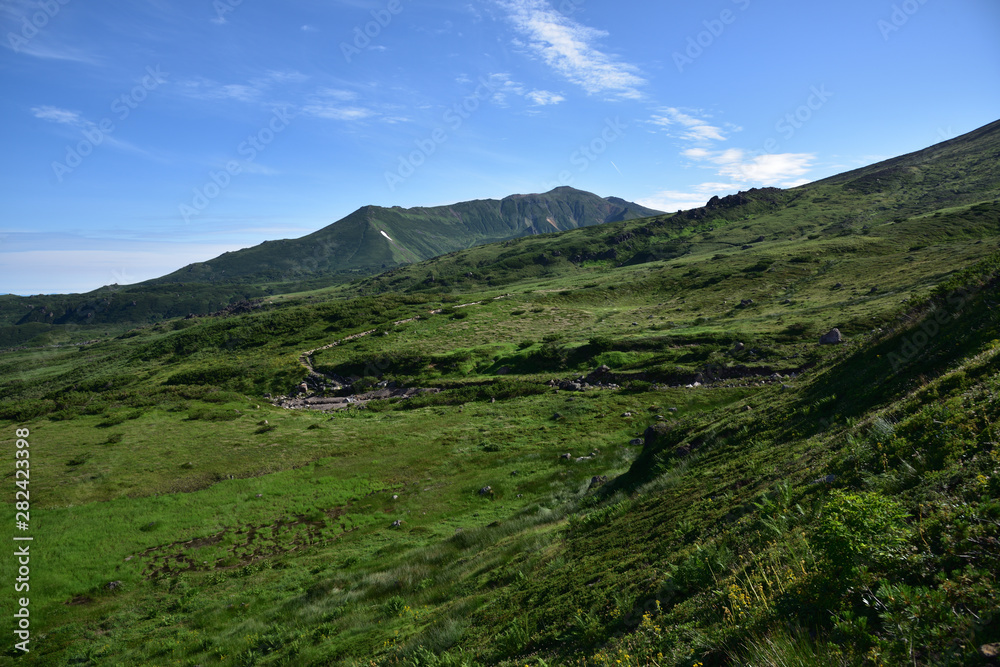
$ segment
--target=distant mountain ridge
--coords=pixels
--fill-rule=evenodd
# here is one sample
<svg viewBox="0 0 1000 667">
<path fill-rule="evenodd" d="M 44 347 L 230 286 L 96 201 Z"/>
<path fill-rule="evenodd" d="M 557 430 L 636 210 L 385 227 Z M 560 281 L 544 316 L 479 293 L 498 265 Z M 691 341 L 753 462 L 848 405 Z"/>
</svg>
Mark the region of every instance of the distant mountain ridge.
<svg viewBox="0 0 1000 667">
<path fill-rule="evenodd" d="M 543 194 L 512 195 L 500 200 L 492 199 L 468 201 L 445 206 L 412 208 L 365 206 L 337 222 L 301 238 L 266 242 L 254 247 L 227 253 L 209 261 L 193 264 L 144 284 L 236 282 L 265 282 L 298 280 L 329 274 L 357 271 L 366 273 L 421 261 L 458 250 L 519 237 L 560 231 L 657 215 L 662 213 L 616 197 L 605 198 L 569 187 L 560 187 Z"/>
</svg>

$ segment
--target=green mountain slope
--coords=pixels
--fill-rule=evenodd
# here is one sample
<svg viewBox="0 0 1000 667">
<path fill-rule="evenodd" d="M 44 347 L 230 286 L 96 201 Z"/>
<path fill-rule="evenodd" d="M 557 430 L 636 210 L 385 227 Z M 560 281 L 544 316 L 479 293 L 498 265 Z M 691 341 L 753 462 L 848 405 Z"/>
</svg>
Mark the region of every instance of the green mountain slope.
<svg viewBox="0 0 1000 667">
<path fill-rule="evenodd" d="M 660 214 L 647 223 L 620 222 L 538 238 L 519 238 L 501 248 L 493 245 L 457 252 L 475 242 L 448 245 L 450 238 L 480 239 L 530 235 L 551 216 L 562 230 L 600 220 L 629 219 L 654 213 L 623 202 L 560 187 L 546 195 L 528 195 L 429 209 L 386 209 L 368 206 L 332 226 L 299 240 L 270 242 L 189 267 L 161 279 L 127 287 L 111 286 L 88 294 L 0 298 L 0 345 L 49 344 L 85 339 L 91 325 L 125 326 L 173 317 L 219 311 L 238 301 L 316 289 L 395 265 L 396 269 L 363 284 L 359 292 L 408 289 L 433 290 L 487 287 L 522 277 L 561 274 L 591 263 L 634 264 L 713 252 L 724 255 L 750 245 L 782 239 L 789 252 L 820 238 L 837 238 L 842 245 L 888 235 L 926 248 L 949 234 L 949 216 L 968 216 L 970 204 L 993 201 L 1000 193 L 1000 120 L 968 134 L 916 152 L 790 190 L 769 189 L 714 199 L 705 206 L 669 216 Z M 248 282 L 262 266 L 270 279 L 261 283 Z M 406 266 L 418 256 L 438 258 L 430 263 Z M 486 221 L 474 227 L 465 224 L 472 220 Z M 350 266 L 367 266 L 366 270 L 345 270 Z M 430 235 L 432 226 L 447 231 Z"/>
<path fill-rule="evenodd" d="M 282 282 L 351 271 L 368 271 L 416 262 L 457 250 L 517 237 L 549 233 L 654 215 L 658 212 L 615 198 L 602 199 L 596 195 L 562 186 L 546 194 L 510 196 L 502 200 L 481 200 L 430 208 L 413 208 L 366 206 L 337 222 L 314 233 L 295 240 L 269 241 L 256 247 L 230 253 L 206 262 L 191 265 L 150 283 L 239 281 L 246 282 Z"/>
<path fill-rule="evenodd" d="M 995 125 L 926 159 L 915 153 L 903 167 L 936 176 L 868 192 L 856 185 L 880 167 L 788 191 L 756 190 L 713 201 L 703 209 L 473 247 L 352 284 L 268 297 L 255 308 L 167 321 L 109 335 L 96 326 L 88 344 L 0 353 L 0 427 L 24 439 L 31 470 L 31 653 L 5 648 L 5 658 L 32 665 L 279 665 L 536 666 L 993 665 L 1000 645 L 1000 452 L 996 430 L 1000 415 L 1000 222 Z M 978 190 L 937 183 L 959 167 Z M 13 616 L 21 601 L 0 596 L 0 614 Z M 0 577 L 16 580 L 16 559 L 2 559 Z M 836 326 L 841 342 L 820 343 Z"/>
</svg>

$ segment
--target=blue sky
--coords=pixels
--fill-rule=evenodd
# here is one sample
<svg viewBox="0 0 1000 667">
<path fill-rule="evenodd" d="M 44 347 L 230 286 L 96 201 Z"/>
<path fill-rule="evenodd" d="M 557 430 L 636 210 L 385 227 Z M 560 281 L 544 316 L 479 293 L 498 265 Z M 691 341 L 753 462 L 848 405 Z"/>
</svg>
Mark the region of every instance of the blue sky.
<svg viewBox="0 0 1000 667">
<path fill-rule="evenodd" d="M 701 205 L 711 197 L 761 185 L 791 186 L 925 147 L 1000 118 L 1000 4 L 994 0 L 843 0 L 833 3 L 714 0 L 707 2 L 611 2 L 595 0 L 482 0 L 447 2 L 416 0 L 0 0 L 0 67 L 3 150 L 0 154 L 0 293 L 83 292 L 108 284 L 137 282 L 268 239 L 297 237 L 324 227 L 365 204 L 420 206 L 549 190 L 562 184 L 671 211 Z"/>
</svg>

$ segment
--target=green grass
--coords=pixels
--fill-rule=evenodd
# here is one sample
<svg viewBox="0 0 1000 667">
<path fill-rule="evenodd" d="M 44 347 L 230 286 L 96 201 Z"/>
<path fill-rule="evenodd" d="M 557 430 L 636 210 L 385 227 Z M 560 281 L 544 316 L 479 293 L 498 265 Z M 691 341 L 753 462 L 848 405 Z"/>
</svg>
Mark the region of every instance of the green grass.
<svg viewBox="0 0 1000 667">
<path fill-rule="evenodd" d="M 368 279 L 276 295 L 247 313 L 168 320 L 132 328 L 117 322 L 45 331 L 38 340 L 0 355 L 0 427 L 31 429 L 32 651 L 16 660 L 37 665 L 713 665 L 975 664 L 979 645 L 1000 641 L 995 572 L 1000 570 L 1000 458 L 996 446 L 998 239 L 995 164 L 954 145 L 790 191 L 760 191 L 743 203 L 473 248 Z M 278 408 L 263 396 L 289 392 L 308 375 L 299 357 L 311 349 L 314 369 L 350 382 L 441 388 L 439 393 L 329 413 Z M 585 376 L 603 363 L 610 367 L 618 389 L 558 390 L 548 383 Z M 847 344 L 821 347 L 818 337 L 836 325 Z M 2 559 L 0 577 L 13 581 L 15 562 Z M 969 167 L 970 190 L 948 174 Z M 13 614 L 13 596 L 3 596 L 0 614 Z"/>
</svg>

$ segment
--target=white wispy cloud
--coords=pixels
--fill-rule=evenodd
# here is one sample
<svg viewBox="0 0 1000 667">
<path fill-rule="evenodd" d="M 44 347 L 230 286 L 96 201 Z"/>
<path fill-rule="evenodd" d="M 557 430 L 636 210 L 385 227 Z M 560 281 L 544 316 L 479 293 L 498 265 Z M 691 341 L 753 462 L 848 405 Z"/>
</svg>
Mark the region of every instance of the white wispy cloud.
<svg viewBox="0 0 1000 667">
<path fill-rule="evenodd" d="M 737 148 L 715 151 L 696 148 L 685 151 L 681 154 L 699 163 L 706 163 L 716 168 L 719 175 L 739 183 L 769 186 L 794 187 L 803 183 L 802 177 L 811 170 L 816 159 L 816 155 L 811 153 L 770 153 L 756 154 Z"/>
<path fill-rule="evenodd" d="M 606 37 L 608 33 L 581 24 L 559 13 L 546 0 L 497 0 L 497 4 L 507 12 L 509 18 L 522 38 L 514 41 L 515 46 L 522 47 L 533 53 L 559 74 L 591 94 L 607 94 L 630 99 L 641 98 L 639 90 L 646 82 L 636 67 L 600 50 L 596 45 L 600 39 Z"/>
<path fill-rule="evenodd" d="M 703 207 L 711 197 L 727 195 L 739 189 L 739 185 L 734 183 L 712 182 L 707 182 L 694 186 L 687 191 L 669 190 L 663 190 L 636 202 L 642 205 L 654 209 L 668 212 Z"/>
<path fill-rule="evenodd" d="M 358 96 L 356 92 L 348 90 L 331 88 L 327 87 L 321 89 L 309 96 L 302 109 L 302 113 L 309 116 L 330 120 L 341 121 L 354 121 L 363 120 L 377 115 L 376 111 L 356 103 Z"/>
<path fill-rule="evenodd" d="M 486 77 L 493 91 L 490 101 L 505 108 L 510 105 L 509 99 L 511 96 L 520 97 L 530 104 L 536 107 L 554 105 L 562 102 L 566 99 L 563 95 L 546 90 L 530 89 L 524 84 L 513 79 L 509 73 L 503 72 L 490 74 Z M 466 86 L 474 81 L 465 75 L 461 75 L 455 81 Z"/>
<path fill-rule="evenodd" d="M 264 103 L 278 89 L 306 82 L 309 77 L 295 70 L 268 70 L 262 75 L 241 83 L 224 83 L 204 77 L 196 77 L 178 81 L 175 89 L 181 94 L 190 98 L 209 101 L 230 100 L 245 103 Z"/>
<path fill-rule="evenodd" d="M 809 181 L 804 176 L 811 171 L 817 156 L 811 153 L 773 153 L 753 152 L 737 147 L 715 148 L 718 142 L 728 142 L 730 133 L 737 132 L 742 128 L 729 124 L 714 124 L 700 112 L 669 107 L 658 110 L 646 123 L 680 140 L 687 146 L 680 151 L 680 156 L 702 167 L 714 170 L 725 182 L 708 182 L 689 188 L 685 191 L 665 190 L 652 196 L 648 201 L 660 201 L 661 207 L 667 204 L 680 209 L 704 205 L 703 195 L 715 196 L 750 186 L 794 187 Z"/>
<path fill-rule="evenodd" d="M 304 114 L 319 118 L 341 121 L 353 121 L 362 120 L 375 115 L 375 112 L 367 108 L 355 106 L 342 106 L 334 104 L 324 104 L 307 104 L 301 109 Z"/>
<path fill-rule="evenodd" d="M 545 106 L 558 104 L 566 100 L 566 98 L 559 94 L 543 90 L 534 90 L 526 93 L 526 99 L 537 106 Z"/>
<path fill-rule="evenodd" d="M 501 106 L 508 106 L 508 97 L 511 95 L 521 96 L 525 95 L 527 91 L 524 85 L 512 79 L 510 74 L 506 73 L 495 73 L 489 75 L 488 80 L 494 91 L 491 97 L 492 102 Z"/>
<path fill-rule="evenodd" d="M 69 110 L 47 105 L 34 107 L 31 110 L 35 117 L 46 121 L 78 127 L 86 127 L 89 123 L 83 118 L 79 112 Z"/>
<path fill-rule="evenodd" d="M 98 124 L 86 118 L 79 112 L 48 105 L 31 108 L 32 115 L 39 119 L 77 129 L 83 132 L 88 131 L 96 131 L 101 137 L 101 143 L 121 150 L 148 156 L 148 152 L 131 143 L 117 138 L 100 130 Z"/>
<path fill-rule="evenodd" d="M 698 117 L 692 114 L 673 107 L 668 107 L 653 115 L 648 122 L 653 125 L 663 129 L 674 136 L 684 140 L 702 143 L 712 141 L 726 141 L 728 137 L 725 130 L 721 127 L 711 124 L 707 119 Z"/>
<path fill-rule="evenodd" d="M 19 53 L 43 59 L 73 62 L 91 65 L 102 65 L 101 59 L 93 54 L 74 47 L 52 43 L 51 39 L 47 42 L 40 37 L 25 44 L 18 44 L 15 50 Z M 5 47 L 11 48 L 7 39 L 1 41 Z"/>
</svg>

